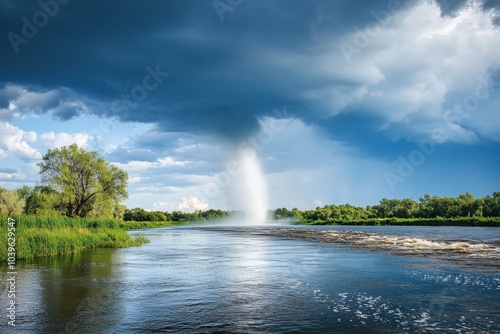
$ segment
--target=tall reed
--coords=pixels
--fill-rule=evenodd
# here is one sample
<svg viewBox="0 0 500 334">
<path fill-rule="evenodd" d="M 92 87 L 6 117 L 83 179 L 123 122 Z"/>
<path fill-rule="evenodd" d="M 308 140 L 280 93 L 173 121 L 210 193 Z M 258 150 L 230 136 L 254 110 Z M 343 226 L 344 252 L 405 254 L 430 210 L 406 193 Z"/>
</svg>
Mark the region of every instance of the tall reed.
<svg viewBox="0 0 500 334">
<path fill-rule="evenodd" d="M 150 241 L 141 236 L 131 237 L 120 225 L 118 221 L 112 220 L 59 218 L 49 218 L 29 216 L 14 217 L 16 222 L 15 227 L 15 247 L 16 259 L 26 259 L 41 256 L 68 254 L 81 251 L 88 248 L 107 247 L 120 248 L 140 245 Z M 6 261 L 8 253 L 8 241 L 13 242 L 7 238 L 9 226 L 7 217 L 0 217 L 0 262 Z"/>
</svg>

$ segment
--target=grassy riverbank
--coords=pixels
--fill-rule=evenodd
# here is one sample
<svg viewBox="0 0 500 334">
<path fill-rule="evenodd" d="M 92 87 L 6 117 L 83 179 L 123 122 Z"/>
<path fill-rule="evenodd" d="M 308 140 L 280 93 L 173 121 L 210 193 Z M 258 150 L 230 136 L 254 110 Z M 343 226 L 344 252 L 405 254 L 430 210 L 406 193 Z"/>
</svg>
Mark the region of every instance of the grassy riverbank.
<svg viewBox="0 0 500 334">
<path fill-rule="evenodd" d="M 16 259 L 27 259 L 42 256 L 69 254 L 78 252 L 84 249 L 104 247 L 109 248 L 121 248 L 141 245 L 150 241 L 141 236 L 131 237 L 125 230 L 118 221 L 112 220 L 86 219 L 75 219 L 63 217 L 49 218 L 30 216 L 14 217 L 16 223 L 13 231 L 8 223 L 7 217 L 0 217 L 0 262 L 6 261 L 8 256 L 7 245 L 14 241 L 9 239 L 8 231 L 15 232 L 15 247 Z"/>
<path fill-rule="evenodd" d="M 122 221 L 124 222 L 119 222 L 119 225 L 122 229 L 127 230 L 131 230 L 149 228 L 156 228 L 163 227 L 178 226 L 186 225 L 190 224 L 186 222 L 181 223 L 169 221 L 155 221 L 157 222 L 151 221 Z"/>
<path fill-rule="evenodd" d="M 298 221 L 297 224 L 304 225 L 376 225 L 383 226 L 381 225 L 404 226 L 465 226 L 500 227 L 500 217 L 490 217 L 486 218 L 482 217 L 468 217 L 446 218 L 439 218 L 395 218 L 381 219 L 377 218 L 371 219 L 347 220 L 336 219 L 318 220 L 306 220 Z"/>
<path fill-rule="evenodd" d="M 177 226 L 198 225 L 205 224 L 209 224 L 214 222 L 218 222 L 221 220 L 215 219 L 213 220 L 203 220 L 181 221 L 123 221 L 119 222 L 120 227 L 126 230 L 133 230 L 140 229 L 155 228 Z"/>
</svg>

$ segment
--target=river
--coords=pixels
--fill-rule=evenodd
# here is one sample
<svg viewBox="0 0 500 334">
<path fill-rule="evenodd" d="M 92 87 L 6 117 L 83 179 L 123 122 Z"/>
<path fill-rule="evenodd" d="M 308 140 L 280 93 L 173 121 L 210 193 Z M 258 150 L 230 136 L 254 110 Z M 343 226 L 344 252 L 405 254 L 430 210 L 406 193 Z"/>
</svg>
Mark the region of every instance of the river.
<svg viewBox="0 0 500 334">
<path fill-rule="evenodd" d="M 222 226 L 200 226 L 151 229 L 130 232 L 146 236 L 151 242 L 140 247 L 121 249 L 98 249 L 71 256 L 44 258 L 17 264 L 16 289 L 16 328 L 7 326 L 6 289 L 1 292 L 0 333 L 296 333 L 500 333 L 500 264 L 498 258 L 500 243 L 500 228 L 442 227 L 372 227 Z M 330 243 L 321 235 L 329 235 Z"/>
</svg>

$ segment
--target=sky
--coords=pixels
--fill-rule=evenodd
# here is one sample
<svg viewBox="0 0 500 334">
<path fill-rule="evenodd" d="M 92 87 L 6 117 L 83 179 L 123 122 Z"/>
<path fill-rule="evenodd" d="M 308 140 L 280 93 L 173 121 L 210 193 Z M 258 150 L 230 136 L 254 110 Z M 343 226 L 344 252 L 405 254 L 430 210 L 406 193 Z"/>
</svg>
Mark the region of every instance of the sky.
<svg viewBox="0 0 500 334">
<path fill-rule="evenodd" d="M 129 172 L 128 206 L 165 211 L 181 210 L 238 209 L 237 196 L 242 152 L 253 153 L 266 184 L 261 191 L 271 207 L 310 209 L 327 204 L 375 205 L 383 198 L 413 198 L 417 200 L 425 194 L 454 197 L 469 191 L 478 198 L 500 190 L 500 1 L 432 0 L 425 1 L 235 0 L 132 1 L 22 0 L 1 0 L 0 11 L 0 186 L 9 189 L 40 183 L 38 164 L 46 151 L 75 143 L 86 149 L 97 151 L 108 161 Z M 249 179 L 249 187 L 262 181 Z"/>
</svg>

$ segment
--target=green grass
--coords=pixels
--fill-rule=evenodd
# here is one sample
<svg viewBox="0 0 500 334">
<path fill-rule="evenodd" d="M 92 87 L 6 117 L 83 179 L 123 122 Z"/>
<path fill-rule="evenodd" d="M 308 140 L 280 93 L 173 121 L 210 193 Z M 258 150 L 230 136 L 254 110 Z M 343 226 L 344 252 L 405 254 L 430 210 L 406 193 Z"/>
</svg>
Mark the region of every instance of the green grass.
<svg viewBox="0 0 500 334">
<path fill-rule="evenodd" d="M 156 222 L 150 221 L 123 221 L 125 222 L 120 222 L 119 224 L 122 229 L 129 230 L 148 228 L 153 228 L 164 227 L 175 226 L 188 225 L 185 222 L 181 223 L 169 221 L 160 221 Z"/>
<path fill-rule="evenodd" d="M 140 235 L 133 238 L 121 227 L 119 222 L 114 220 L 79 219 L 63 218 L 48 218 L 28 216 L 15 217 L 16 260 L 27 259 L 42 256 L 58 255 L 75 253 L 85 249 L 102 247 L 113 248 L 121 248 L 141 245 L 150 241 Z M 7 261 L 7 254 L 8 230 L 7 217 L 0 217 L 0 262 Z"/>
<path fill-rule="evenodd" d="M 344 220 L 337 219 L 317 220 L 314 221 L 310 220 L 305 220 L 297 222 L 297 224 L 306 225 L 376 225 L 409 226 L 472 226 L 495 227 L 500 227 L 500 217 L 493 217 L 489 218 L 481 217 L 469 217 L 443 218 L 439 217 L 437 218 L 394 218 L 380 219 L 376 218 L 370 219 Z"/>
<path fill-rule="evenodd" d="M 198 225 L 207 224 L 219 221 L 218 219 L 214 220 L 206 220 L 184 221 L 127 221 L 119 222 L 120 227 L 126 230 L 130 230 L 148 228 L 153 228 L 166 227 L 175 226 Z"/>
<path fill-rule="evenodd" d="M 68 227 L 77 228 L 105 228 L 116 229 L 120 228 L 120 223 L 118 220 L 110 219 L 88 219 L 80 218 L 58 217 L 50 217 L 28 216 L 12 217 L 18 221 L 20 227 L 31 228 L 47 228 L 51 229 Z M 7 218 L 5 217 L 0 217 L 0 223 L 7 223 Z"/>
</svg>

